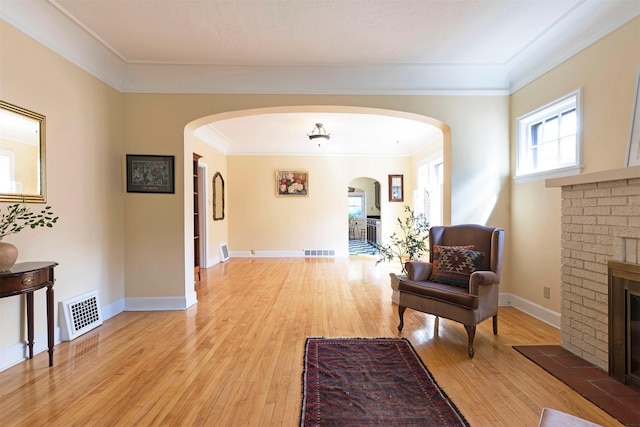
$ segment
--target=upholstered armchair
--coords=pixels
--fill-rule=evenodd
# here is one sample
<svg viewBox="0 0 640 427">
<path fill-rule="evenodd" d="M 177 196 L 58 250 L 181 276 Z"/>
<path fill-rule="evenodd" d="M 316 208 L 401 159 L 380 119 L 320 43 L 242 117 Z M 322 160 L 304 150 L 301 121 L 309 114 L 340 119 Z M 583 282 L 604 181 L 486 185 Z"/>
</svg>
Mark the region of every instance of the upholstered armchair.
<svg viewBox="0 0 640 427">
<path fill-rule="evenodd" d="M 404 311 L 408 308 L 463 323 L 468 335 L 468 354 L 471 359 L 474 355 L 473 343 L 476 331 L 476 325 L 493 316 L 493 333 L 497 334 L 499 287 L 504 235 L 504 229 L 468 224 L 449 226 L 434 226 L 429 231 L 429 262 L 411 261 L 406 263 L 407 277 L 400 279 L 398 309 L 400 323 L 398 327 L 399 332 L 404 328 Z"/>
</svg>

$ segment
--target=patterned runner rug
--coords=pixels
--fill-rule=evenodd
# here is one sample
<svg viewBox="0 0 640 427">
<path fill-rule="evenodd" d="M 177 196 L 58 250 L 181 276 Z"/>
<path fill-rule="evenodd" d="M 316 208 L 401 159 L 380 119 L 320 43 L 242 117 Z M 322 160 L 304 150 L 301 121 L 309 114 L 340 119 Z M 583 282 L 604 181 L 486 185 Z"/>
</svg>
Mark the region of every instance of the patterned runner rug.
<svg viewBox="0 0 640 427">
<path fill-rule="evenodd" d="M 330 339 L 318 338 L 308 338 L 306 342 L 303 378 L 303 391 L 300 426 L 470 426 L 454 404 L 440 388 L 407 339 L 387 338 L 370 339 L 360 338 L 353 339 L 343 338 Z"/>
</svg>

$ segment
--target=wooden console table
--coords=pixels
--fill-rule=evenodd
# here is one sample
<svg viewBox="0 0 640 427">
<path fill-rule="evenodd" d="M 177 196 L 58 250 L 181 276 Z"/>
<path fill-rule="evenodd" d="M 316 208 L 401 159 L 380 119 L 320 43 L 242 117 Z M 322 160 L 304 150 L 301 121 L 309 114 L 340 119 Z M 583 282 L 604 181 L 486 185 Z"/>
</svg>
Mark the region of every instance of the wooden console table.
<svg viewBox="0 0 640 427">
<path fill-rule="evenodd" d="M 53 291 L 54 281 L 54 267 L 59 264 L 56 262 L 27 262 L 15 264 L 9 271 L 0 272 L 0 298 L 8 297 L 22 294 L 26 294 L 27 323 L 28 333 L 29 358 L 33 359 L 34 329 L 33 292 L 47 286 L 46 296 L 47 306 L 47 326 L 49 361 L 49 366 L 53 366 L 54 338 L 54 295 Z"/>
</svg>

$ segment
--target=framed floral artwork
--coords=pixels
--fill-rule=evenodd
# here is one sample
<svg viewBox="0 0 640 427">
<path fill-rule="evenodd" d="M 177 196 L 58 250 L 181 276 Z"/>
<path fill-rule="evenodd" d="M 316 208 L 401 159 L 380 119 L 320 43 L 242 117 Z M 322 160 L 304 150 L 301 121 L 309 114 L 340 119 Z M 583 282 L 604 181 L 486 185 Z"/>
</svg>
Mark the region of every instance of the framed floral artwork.
<svg viewBox="0 0 640 427">
<path fill-rule="evenodd" d="M 309 193 L 309 175 L 307 171 L 276 171 L 276 195 L 279 197 L 306 197 Z"/>
</svg>

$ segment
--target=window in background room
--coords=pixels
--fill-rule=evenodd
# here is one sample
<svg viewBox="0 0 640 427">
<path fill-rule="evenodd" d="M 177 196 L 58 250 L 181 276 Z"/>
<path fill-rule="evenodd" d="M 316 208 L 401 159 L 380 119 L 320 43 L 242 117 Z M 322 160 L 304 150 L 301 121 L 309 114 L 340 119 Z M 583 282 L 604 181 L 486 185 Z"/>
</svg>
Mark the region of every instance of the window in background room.
<svg viewBox="0 0 640 427">
<path fill-rule="evenodd" d="M 356 218 L 361 219 L 365 218 L 366 207 L 365 200 L 365 192 L 353 192 L 348 194 L 348 211 L 350 215 L 354 215 Z"/>
<path fill-rule="evenodd" d="M 13 152 L 8 151 L 4 150 L 0 150 L 0 193 L 14 193 L 16 184 L 15 181 L 15 157 Z"/>
<path fill-rule="evenodd" d="M 517 122 L 517 163 L 516 180 L 523 182 L 529 180 L 542 179 L 551 177 L 572 175 L 580 172 L 581 152 L 580 123 L 580 91 L 578 90 L 556 101 L 519 118 Z"/>
<path fill-rule="evenodd" d="M 443 164 L 443 158 L 439 155 L 429 158 L 422 164 L 418 166 L 418 176 L 417 189 L 414 193 L 414 212 L 417 214 L 423 213 L 431 226 L 438 225 L 442 225 Z"/>
</svg>

